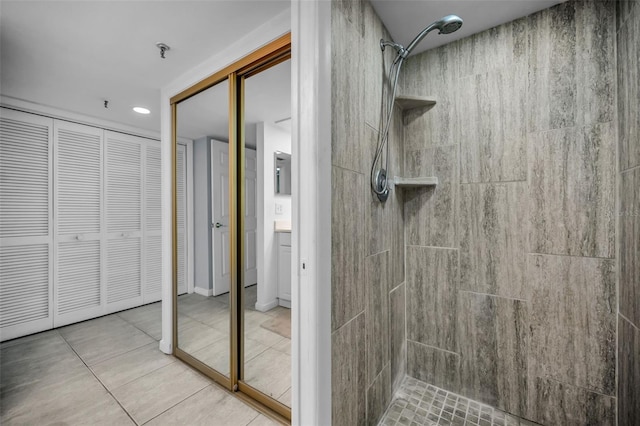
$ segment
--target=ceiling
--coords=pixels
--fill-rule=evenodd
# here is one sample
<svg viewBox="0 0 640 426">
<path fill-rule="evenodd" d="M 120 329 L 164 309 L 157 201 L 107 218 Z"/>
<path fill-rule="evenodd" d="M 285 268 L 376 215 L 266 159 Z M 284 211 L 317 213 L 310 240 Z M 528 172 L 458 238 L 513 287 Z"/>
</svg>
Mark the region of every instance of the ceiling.
<svg viewBox="0 0 640 426">
<path fill-rule="evenodd" d="M 286 61 L 250 77 L 245 82 L 245 119 L 246 145 L 256 148 L 256 125 L 260 122 L 274 123 L 291 117 L 291 61 Z M 228 124 L 229 114 L 228 91 L 228 83 L 226 80 L 178 104 L 177 109 L 177 130 L 178 136 L 190 139 L 197 139 L 207 135 L 219 140 L 228 141 Z M 290 121 L 284 120 L 283 129 Z"/>
<path fill-rule="evenodd" d="M 394 41 L 406 46 L 426 27 L 431 23 L 446 15 L 455 14 L 461 17 L 464 23 L 461 29 L 449 35 L 440 35 L 435 31 L 425 38 L 415 49 L 411 54 L 416 54 L 427 50 L 471 35 L 530 14 L 562 2 L 565 0 L 414 0 L 372 0 L 371 3 L 390 33 Z"/>
<path fill-rule="evenodd" d="M 160 89 L 187 71 L 214 55 L 223 46 L 231 44 L 265 22 L 290 9 L 290 2 L 282 0 L 204 1 L 104 1 L 85 0 L 65 1 L 18 1 L 2 0 L 0 19 L 0 94 L 7 96 L 156 132 L 160 130 Z M 163 42 L 170 46 L 165 59 L 161 59 L 156 42 Z M 144 116 L 131 111 L 133 106 L 142 106 L 151 110 L 151 114 Z M 109 109 L 104 109 L 103 100 L 109 100 Z"/>
<path fill-rule="evenodd" d="M 75 0 L 71 1 L 48 0 L 44 1 L 2 0 L 0 19 L 0 93 L 5 96 L 28 101 L 156 132 L 160 129 L 160 89 L 253 29 L 290 9 L 290 2 L 286 0 L 122 1 Z M 429 23 L 447 14 L 459 14 L 465 21 L 462 29 L 450 35 L 430 35 L 417 47 L 415 53 L 455 40 L 556 4 L 561 0 L 520 0 L 498 1 L 474 0 L 372 0 L 373 5 L 395 40 L 406 45 Z M 269 113 L 280 119 L 288 115 L 264 99 L 274 99 L 265 92 L 261 101 Z M 163 42 L 171 47 L 164 60 L 160 58 L 156 42 Z M 134 105 L 150 108 L 151 114 L 145 116 L 132 112 Z M 267 89 L 282 90 L 276 83 L 267 82 Z M 104 99 L 109 101 L 109 108 L 103 108 Z M 281 76 L 280 84 L 290 78 Z"/>
</svg>

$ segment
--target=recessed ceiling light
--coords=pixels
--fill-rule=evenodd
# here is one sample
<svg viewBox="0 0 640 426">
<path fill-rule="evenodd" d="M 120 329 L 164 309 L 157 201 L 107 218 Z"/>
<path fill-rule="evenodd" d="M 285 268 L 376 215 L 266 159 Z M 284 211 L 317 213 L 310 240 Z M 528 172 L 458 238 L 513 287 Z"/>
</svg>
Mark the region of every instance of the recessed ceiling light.
<svg viewBox="0 0 640 426">
<path fill-rule="evenodd" d="M 146 108 L 140 107 L 134 107 L 133 110 L 138 113 L 143 114 L 150 114 L 150 110 Z"/>
</svg>

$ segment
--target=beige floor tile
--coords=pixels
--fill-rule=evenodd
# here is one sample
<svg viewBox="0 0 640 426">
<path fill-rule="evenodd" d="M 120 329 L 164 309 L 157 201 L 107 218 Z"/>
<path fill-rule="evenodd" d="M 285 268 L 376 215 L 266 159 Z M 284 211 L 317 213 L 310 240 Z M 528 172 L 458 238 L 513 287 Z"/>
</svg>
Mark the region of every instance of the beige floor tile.
<svg viewBox="0 0 640 426">
<path fill-rule="evenodd" d="M 257 416 L 258 412 L 215 385 L 211 385 L 173 407 L 151 421 L 147 425 L 188 425 L 195 426 L 199 425 L 216 426 L 246 426 Z"/>
<path fill-rule="evenodd" d="M 30 342 L 43 338 L 54 336 L 59 336 L 58 330 L 51 330 L 23 337 L 10 340 L 0 343 L 0 350 L 6 349 L 13 346 Z"/>
<path fill-rule="evenodd" d="M 187 353 L 191 354 L 203 348 L 228 337 L 229 333 L 224 333 L 220 331 L 199 322 L 194 321 L 183 327 L 178 326 L 178 347 Z"/>
<path fill-rule="evenodd" d="M 278 398 L 276 399 L 280 402 L 289 407 L 291 407 L 291 388 L 289 388 L 285 393 Z"/>
<path fill-rule="evenodd" d="M 80 323 L 59 329 L 60 333 L 87 365 L 92 365 L 148 344 L 155 340 L 116 315 L 110 315 L 104 317 Z"/>
<path fill-rule="evenodd" d="M 271 347 L 280 343 L 286 338 L 259 326 L 256 327 L 245 329 L 245 338 L 252 339 L 257 341 L 269 347 Z"/>
<path fill-rule="evenodd" d="M 144 423 L 158 415 L 209 385 L 211 381 L 180 362 L 175 362 L 152 372 L 112 391 L 114 396 L 134 419 L 140 424 Z"/>
<path fill-rule="evenodd" d="M 281 352 L 291 355 L 291 340 L 286 338 L 280 342 L 271 347 L 272 348 Z"/>
<path fill-rule="evenodd" d="M 175 357 L 162 353 L 158 348 L 158 343 L 154 342 L 145 346 L 115 357 L 92 366 L 93 372 L 108 389 L 112 390 L 167 365 L 176 361 Z"/>
<path fill-rule="evenodd" d="M 261 414 L 252 421 L 249 425 L 250 426 L 277 426 L 280 424 L 276 422 L 265 416 Z"/>
<path fill-rule="evenodd" d="M 156 340 L 160 340 L 162 336 L 161 311 L 161 302 L 151 304 L 118 313 L 117 315 L 132 325 L 141 330 Z"/>
<path fill-rule="evenodd" d="M 291 357 L 281 352 L 272 349 L 268 349 L 245 364 L 245 377 L 247 383 L 271 397 L 276 398 L 284 394 L 291 385 Z"/>
</svg>

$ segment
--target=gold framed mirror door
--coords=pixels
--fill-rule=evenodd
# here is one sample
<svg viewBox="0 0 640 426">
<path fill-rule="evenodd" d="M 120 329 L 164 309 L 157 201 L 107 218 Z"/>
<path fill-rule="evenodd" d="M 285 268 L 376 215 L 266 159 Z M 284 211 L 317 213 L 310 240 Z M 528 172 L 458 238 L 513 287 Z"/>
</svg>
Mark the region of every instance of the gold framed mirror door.
<svg viewBox="0 0 640 426">
<path fill-rule="evenodd" d="M 173 209 L 172 232 L 173 320 L 173 351 L 175 356 L 190 365 L 276 420 L 287 423 L 292 417 L 290 408 L 251 382 L 245 381 L 245 324 L 246 282 L 245 269 L 247 248 L 245 239 L 247 203 L 246 173 L 245 80 L 289 59 L 291 50 L 291 37 L 288 33 L 171 98 L 172 130 L 172 201 Z M 225 233 L 216 247 L 224 249 L 223 256 L 218 252 L 216 261 L 221 262 L 209 267 L 209 276 L 203 267 L 202 279 L 197 279 L 194 289 L 179 295 L 178 269 L 185 266 L 178 247 L 182 237 L 178 232 L 180 218 L 177 207 L 182 186 L 177 173 L 177 142 L 182 136 L 193 141 L 194 201 L 202 201 L 195 192 L 210 190 L 213 185 L 224 186 L 228 192 L 220 196 L 217 214 L 215 197 L 194 209 L 194 213 L 203 211 L 201 226 L 194 230 L 195 238 L 206 236 L 210 241 L 198 247 L 211 247 L 210 254 L 196 248 L 195 258 L 211 259 L 218 229 Z M 219 130 L 226 117 L 227 135 Z M 225 175 L 217 179 L 213 170 L 223 170 Z M 198 175 L 198 167 L 210 172 Z M 215 121 L 219 134 L 211 127 Z M 194 120 L 194 116 L 200 116 L 200 121 Z"/>
</svg>

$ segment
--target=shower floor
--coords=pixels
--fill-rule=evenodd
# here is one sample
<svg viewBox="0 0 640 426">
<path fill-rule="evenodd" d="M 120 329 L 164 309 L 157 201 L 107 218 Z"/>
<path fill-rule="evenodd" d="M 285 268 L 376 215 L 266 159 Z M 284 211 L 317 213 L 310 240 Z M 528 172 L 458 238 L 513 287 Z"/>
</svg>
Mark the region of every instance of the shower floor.
<svg viewBox="0 0 640 426">
<path fill-rule="evenodd" d="M 490 406 L 472 400 L 421 381 L 407 376 L 395 394 L 392 401 L 378 426 L 388 426 L 405 425 L 409 426 L 422 425 L 439 425 L 464 426 L 469 425 L 492 426 L 502 426 L 535 425 L 535 423 L 513 416 Z"/>
</svg>

